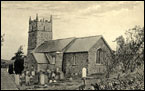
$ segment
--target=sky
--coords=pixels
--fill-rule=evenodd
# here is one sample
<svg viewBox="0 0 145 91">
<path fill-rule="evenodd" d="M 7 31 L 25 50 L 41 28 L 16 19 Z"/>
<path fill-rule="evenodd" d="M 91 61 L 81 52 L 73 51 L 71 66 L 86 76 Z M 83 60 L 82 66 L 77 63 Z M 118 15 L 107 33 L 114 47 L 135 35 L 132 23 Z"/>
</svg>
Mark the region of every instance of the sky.
<svg viewBox="0 0 145 91">
<path fill-rule="evenodd" d="M 9 60 L 12 58 L 17 51 L 21 44 L 22 46 L 23 44 L 24 54 L 27 54 L 28 37 L 29 23 L 29 17 L 31 16 L 32 20 L 36 18 L 36 13 L 38 13 L 39 19 L 44 18 L 49 20 L 51 14 L 53 17 L 53 39 L 56 39 L 72 37 L 82 37 L 99 35 L 103 35 L 103 36 L 111 48 L 114 50 L 116 49 L 116 43 L 114 42 L 115 38 L 119 36 L 124 34 L 126 30 L 132 28 L 136 25 L 140 25 L 142 28 L 144 25 L 144 1 L 1 1 L 1 34 L 5 34 L 4 38 L 5 40 L 3 46 L 1 46 L 1 58 Z"/>
</svg>

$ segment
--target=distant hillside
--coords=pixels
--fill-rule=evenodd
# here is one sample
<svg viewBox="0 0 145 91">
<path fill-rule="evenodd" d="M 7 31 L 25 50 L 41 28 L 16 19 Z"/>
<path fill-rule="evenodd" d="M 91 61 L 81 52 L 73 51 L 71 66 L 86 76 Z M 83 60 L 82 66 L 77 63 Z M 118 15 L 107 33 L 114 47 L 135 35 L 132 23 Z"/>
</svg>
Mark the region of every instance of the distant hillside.
<svg viewBox="0 0 145 91">
<path fill-rule="evenodd" d="M 1 68 L 5 68 L 8 67 L 8 63 L 7 65 L 8 61 L 8 60 L 1 59 Z"/>
<path fill-rule="evenodd" d="M 15 61 L 13 60 L 9 60 L 1 59 L 1 68 L 7 68 L 9 64 L 11 64 Z"/>
</svg>

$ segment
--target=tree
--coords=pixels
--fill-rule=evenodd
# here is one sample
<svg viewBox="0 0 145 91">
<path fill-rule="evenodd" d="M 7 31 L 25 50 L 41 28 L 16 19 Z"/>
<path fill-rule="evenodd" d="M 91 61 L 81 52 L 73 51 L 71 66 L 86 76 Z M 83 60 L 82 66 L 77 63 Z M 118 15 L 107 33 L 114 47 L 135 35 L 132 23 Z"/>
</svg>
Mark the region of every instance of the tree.
<svg viewBox="0 0 145 91">
<path fill-rule="evenodd" d="M 122 62 L 125 70 L 131 69 L 129 70 L 133 71 L 134 69 L 137 65 L 137 64 L 141 64 L 144 60 L 144 55 L 143 57 L 144 53 L 144 27 L 142 28 L 139 26 L 135 26 L 135 27 L 126 31 L 125 36 L 127 38 L 122 37 L 124 36 L 120 36 L 114 41 L 116 41 L 119 47 L 117 51 L 115 56 L 115 60 L 117 60 L 117 62 Z"/>
<path fill-rule="evenodd" d="M 21 74 L 24 69 L 24 57 L 23 53 L 24 55 L 23 50 L 23 46 L 19 46 L 21 47 L 19 48 L 17 54 L 16 52 L 14 57 L 12 57 L 12 60 L 15 60 L 14 65 L 14 70 L 16 74 Z"/>
<path fill-rule="evenodd" d="M 112 70 L 114 67 L 115 62 L 114 61 L 114 56 L 113 51 L 111 52 L 109 52 L 102 50 L 104 53 L 104 59 L 103 63 L 106 67 L 106 74 L 105 74 L 107 79 L 108 77 L 109 79 L 109 76 L 112 71 Z M 109 60 L 110 60 L 110 61 L 109 62 Z"/>
</svg>

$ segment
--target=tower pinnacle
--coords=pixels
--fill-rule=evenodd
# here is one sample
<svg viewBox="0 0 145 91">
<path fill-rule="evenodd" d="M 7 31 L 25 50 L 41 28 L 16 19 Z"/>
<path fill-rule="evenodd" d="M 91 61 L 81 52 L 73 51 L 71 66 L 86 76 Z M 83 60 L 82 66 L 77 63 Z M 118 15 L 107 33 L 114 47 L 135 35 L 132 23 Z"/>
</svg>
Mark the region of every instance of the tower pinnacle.
<svg viewBox="0 0 145 91">
<path fill-rule="evenodd" d="M 52 22 L 52 15 L 50 15 L 50 22 Z"/>
<path fill-rule="evenodd" d="M 38 14 L 36 14 L 36 21 L 38 21 Z"/>
<path fill-rule="evenodd" d="M 29 22 L 31 22 L 31 15 L 29 18 Z"/>
</svg>

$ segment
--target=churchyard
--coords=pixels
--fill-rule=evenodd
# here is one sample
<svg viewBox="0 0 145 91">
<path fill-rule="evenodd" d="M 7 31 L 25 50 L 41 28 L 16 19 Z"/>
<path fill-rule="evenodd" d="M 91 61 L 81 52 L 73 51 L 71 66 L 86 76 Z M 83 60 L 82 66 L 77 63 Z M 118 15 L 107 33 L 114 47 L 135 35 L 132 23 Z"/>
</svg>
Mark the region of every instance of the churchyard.
<svg viewBox="0 0 145 91">
<path fill-rule="evenodd" d="M 133 72 L 123 73 L 122 72 L 114 73 L 110 74 L 110 76 L 111 77 L 107 78 L 102 74 L 97 74 L 86 76 L 85 85 L 84 87 L 84 81 L 83 83 L 82 77 L 74 77 L 64 78 L 60 80 L 61 79 L 55 79 L 55 82 L 53 81 L 48 80 L 43 83 L 43 81 L 38 82 L 40 83 L 34 84 L 33 85 L 33 81 L 37 79 L 35 79 L 28 85 L 27 86 L 25 82 L 22 84 L 21 84 L 18 86 L 20 90 L 81 90 L 79 89 L 88 90 L 92 90 L 99 89 L 97 88 L 96 87 L 96 82 L 98 85 L 100 90 L 136 90 L 143 90 L 144 88 L 144 81 L 143 83 L 144 78 L 143 75 L 141 75 L 143 71 L 142 70 L 144 69 L 143 66 L 138 68 Z"/>
<path fill-rule="evenodd" d="M 81 78 L 66 78 L 68 79 L 60 80 L 55 81 L 57 82 L 48 83 L 43 85 L 39 84 L 33 84 L 32 86 L 32 84 L 28 86 L 27 86 L 24 84 L 23 83 L 20 87 L 19 85 L 19 89 L 24 90 L 79 90 L 79 87 L 83 86 L 84 84 Z M 87 77 L 86 80 L 86 85 L 85 89 L 89 89 L 87 90 L 91 89 L 91 84 L 95 84 L 98 80 L 99 82 L 99 79 L 94 77 Z"/>
<path fill-rule="evenodd" d="M 18 80 L 18 76 L 17 76 L 13 79 L 17 79 L 15 81 L 18 86 L 20 90 L 77 90 L 81 89 L 81 86 L 85 85 L 83 84 L 87 85 L 85 87 L 85 89 L 91 89 L 91 84 L 95 84 L 99 78 L 103 77 L 100 75 L 86 76 L 86 73 L 84 76 L 83 74 L 81 78 L 80 76 L 70 77 L 66 77 L 68 78 L 62 77 L 58 77 L 58 75 L 55 75 L 54 80 L 51 79 L 53 78 L 49 78 L 48 80 L 47 76 L 48 78 L 48 75 L 44 75 L 44 77 L 41 73 L 41 75 L 35 74 L 35 77 L 33 76 L 30 77 L 29 82 L 27 76 L 24 76 L 23 74 L 21 75 L 20 76 L 20 80 Z M 85 83 L 84 82 L 82 79 L 83 75 L 84 77 L 85 75 L 86 80 L 85 78 Z M 38 76 L 40 77 L 37 77 Z"/>
</svg>

